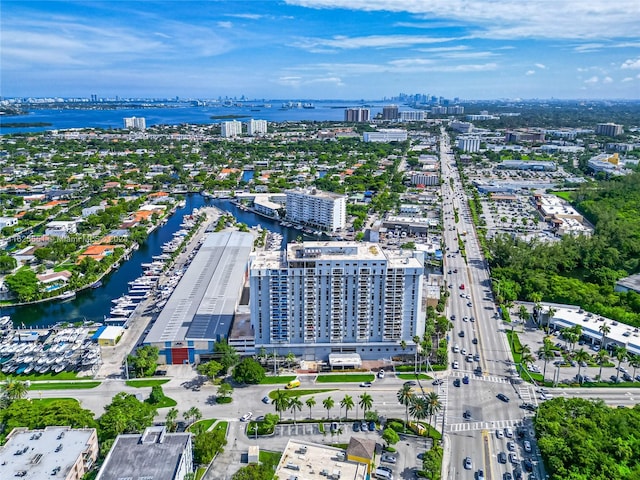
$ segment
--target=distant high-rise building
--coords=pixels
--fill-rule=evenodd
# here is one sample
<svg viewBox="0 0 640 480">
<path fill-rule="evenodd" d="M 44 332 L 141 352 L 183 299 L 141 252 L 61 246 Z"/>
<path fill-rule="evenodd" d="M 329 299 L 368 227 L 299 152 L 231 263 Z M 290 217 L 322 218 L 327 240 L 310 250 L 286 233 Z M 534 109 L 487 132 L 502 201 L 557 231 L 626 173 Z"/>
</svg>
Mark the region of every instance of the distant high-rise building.
<svg viewBox="0 0 640 480">
<path fill-rule="evenodd" d="M 96 94 L 92 94 L 91 97 L 91 102 L 97 102 L 97 96 Z"/>
<path fill-rule="evenodd" d="M 473 130 L 473 124 L 469 122 L 453 121 L 450 124 L 451 128 L 455 131 L 462 133 L 471 133 Z"/>
<path fill-rule="evenodd" d="M 400 119 L 402 122 L 415 121 L 422 121 L 426 120 L 427 116 L 427 112 L 422 110 L 416 110 L 414 111 L 404 111 L 400 112 Z"/>
<path fill-rule="evenodd" d="M 258 120 L 250 119 L 247 125 L 247 132 L 249 136 L 259 136 L 267 134 L 267 120 Z"/>
<path fill-rule="evenodd" d="M 463 106 L 455 105 L 456 106 L 451 106 L 447 107 L 447 113 L 456 115 L 457 114 L 463 114 L 464 112 L 464 108 Z"/>
<path fill-rule="evenodd" d="M 397 105 L 385 105 L 387 106 L 383 106 L 382 115 L 382 119 L 385 120 L 397 120 L 399 117 L 399 110 Z"/>
<path fill-rule="evenodd" d="M 349 108 L 344 110 L 344 114 L 345 114 L 344 118 L 346 122 L 368 122 L 370 119 L 370 113 L 369 109 L 363 108 Z"/>
<path fill-rule="evenodd" d="M 435 115 L 447 114 L 447 107 L 443 106 L 432 106 L 431 109 L 431 113 Z"/>
<path fill-rule="evenodd" d="M 146 130 L 146 122 L 145 118 L 141 117 L 126 117 L 122 120 L 124 120 L 124 129 L 129 129 Z"/>
<path fill-rule="evenodd" d="M 424 266 L 421 256 L 416 252 L 396 250 L 387 252 L 372 242 L 317 242 L 290 243 L 284 255 L 280 252 L 266 252 L 259 255 L 252 261 L 250 273 L 250 308 L 256 348 L 277 348 L 313 359 L 327 358 L 331 353 L 350 353 L 369 359 L 394 356 L 401 353 L 403 342 L 411 344 L 412 338 L 424 331 L 423 290 Z"/>
<path fill-rule="evenodd" d="M 457 148 L 465 152 L 478 152 L 480 149 L 480 138 L 476 137 L 469 137 L 462 136 L 458 137 Z"/>
<path fill-rule="evenodd" d="M 236 120 L 225 122 L 221 122 L 221 136 L 225 138 L 231 138 L 242 134 L 242 123 Z"/>
<path fill-rule="evenodd" d="M 309 226 L 315 229 L 332 232 L 340 231 L 344 229 L 346 225 L 346 196 L 330 192 L 326 192 L 314 189 L 309 189 L 305 190 L 286 190 L 286 219 L 295 223 Z"/>
<path fill-rule="evenodd" d="M 623 126 L 618 124 L 610 123 L 601 123 L 596 126 L 595 132 L 597 135 L 610 136 L 612 137 L 622 135 L 623 133 Z"/>
<path fill-rule="evenodd" d="M 406 141 L 408 137 L 407 130 L 399 129 L 379 129 L 378 131 L 372 132 L 363 132 L 363 141 L 367 143 L 370 142 L 379 142 Z"/>
</svg>

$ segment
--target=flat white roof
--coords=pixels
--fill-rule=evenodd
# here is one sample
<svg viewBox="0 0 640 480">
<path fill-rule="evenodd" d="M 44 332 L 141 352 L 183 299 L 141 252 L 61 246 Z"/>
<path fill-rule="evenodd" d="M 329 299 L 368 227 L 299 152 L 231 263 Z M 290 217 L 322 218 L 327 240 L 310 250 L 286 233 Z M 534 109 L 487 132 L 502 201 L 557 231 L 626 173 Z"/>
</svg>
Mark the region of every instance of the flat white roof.
<svg viewBox="0 0 640 480">
<path fill-rule="evenodd" d="M 562 328 L 571 327 L 575 325 L 581 325 L 582 329 L 582 334 L 587 337 L 600 341 L 602 339 L 601 326 L 606 323 L 611 330 L 606 336 L 607 342 L 614 342 L 626 348 L 628 352 L 640 355 L 640 329 L 629 325 L 623 324 L 596 314 L 590 313 L 576 307 L 571 308 L 552 306 L 555 310 L 555 314 L 550 320 L 550 324 Z M 550 305 L 543 305 L 547 310 Z"/>
</svg>

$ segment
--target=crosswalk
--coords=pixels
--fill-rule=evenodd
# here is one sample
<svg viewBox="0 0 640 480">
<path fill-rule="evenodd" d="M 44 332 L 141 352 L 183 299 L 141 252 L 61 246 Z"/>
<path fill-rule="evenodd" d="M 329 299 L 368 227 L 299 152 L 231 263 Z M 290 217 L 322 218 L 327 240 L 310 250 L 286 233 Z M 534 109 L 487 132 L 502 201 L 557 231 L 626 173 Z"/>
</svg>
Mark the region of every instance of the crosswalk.
<svg viewBox="0 0 640 480">
<path fill-rule="evenodd" d="M 517 385 L 518 394 L 522 402 L 537 405 L 537 400 L 535 396 L 535 393 L 531 385 L 522 383 L 524 384 Z"/>
<path fill-rule="evenodd" d="M 472 422 L 456 423 L 447 425 L 446 429 L 449 433 L 470 431 L 503 429 L 507 427 L 515 428 L 521 421 L 521 418 L 516 420 L 502 420 L 492 421 Z"/>
<path fill-rule="evenodd" d="M 508 384 L 511 382 L 507 377 L 495 375 L 476 375 L 472 372 L 464 371 L 457 370 L 452 372 L 450 376 L 454 378 L 463 378 L 464 376 L 468 376 L 470 380 L 477 381 L 484 381 L 496 383 Z"/>
</svg>

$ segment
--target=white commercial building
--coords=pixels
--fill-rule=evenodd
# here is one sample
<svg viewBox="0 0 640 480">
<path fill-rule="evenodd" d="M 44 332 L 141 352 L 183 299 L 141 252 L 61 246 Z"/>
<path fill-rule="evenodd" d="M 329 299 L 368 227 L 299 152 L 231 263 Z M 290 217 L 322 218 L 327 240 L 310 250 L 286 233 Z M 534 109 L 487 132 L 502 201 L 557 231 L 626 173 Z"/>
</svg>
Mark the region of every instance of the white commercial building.
<svg viewBox="0 0 640 480">
<path fill-rule="evenodd" d="M 412 185 L 417 185 L 434 186 L 439 184 L 440 182 L 439 174 L 436 172 L 425 172 L 423 173 L 413 173 L 411 177 L 411 181 Z"/>
<path fill-rule="evenodd" d="M 289 244 L 284 255 L 280 252 L 260 252 L 252 263 L 250 273 L 250 309 L 255 336 L 256 348 L 278 349 L 283 353 L 292 352 L 308 360 L 325 359 L 332 353 L 358 353 L 363 359 L 375 359 L 394 356 L 402 352 L 401 341 L 411 343 L 412 338 L 424 331 L 425 317 L 422 304 L 424 267 L 421 253 L 413 251 L 388 251 L 373 243 L 351 242 L 305 242 Z"/>
<path fill-rule="evenodd" d="M 61 237 L 65 237 L 70 234 L 74 234 L 77 233 L 77 221 L 52 221 L 46 224 L 45 235 L 52 236 Z"/>
<path fill-rule="evenodd" d="M 372 132 L 364 132 L 363 137 L 364 142 L 379 142 L 406 141 L 408 137 L 406 130 L 400 129 L 379 129 L 378 131 Z"/>
<path fill-rule="evenodd" d="M 146 130 L 146 119 L 142 117 L 125 117 L 123 120 L 125 129 L 131 129 Z"/>
<path fill-rule="evenodd" d="M 267 134 L 267 120 L 258 120 L 250 119 L 247 125 L 247 132 L 249 136 L 259 136 Z"/>
<path fill-rule="evenodd" d="M 286 219 L 294 223 L 308 226 L 319 230 L 333 232 L 344 230 L 346 223 L 346 196 L 314 189 L 307 190 L 290 190 L 286 191 Z"/>
<path fill-rule="evenodd" d="M 400 121 L 404 122 L 413 121 L 425 121 L 427 118 L 427 112 L 422 110 L 417 110 L 413 111 L 404 111 L 400 112 Z"/>
<path fill-rule="evenodd" d="M 481 142 L 479 137 L 470 137 L 462 136 L 458 138 L 457 144 L 457 148 L 465 152 L 478 152 L 480 149 L 480 144 Z"/>
<path fill-rule="evenodd" d="M 225 138 L 231 138 L 242 134 L 242 123 L 238 121 L 234 120 L 233 121 L 223 122 L 221 124 L 221 136 Z"/>
</svg>

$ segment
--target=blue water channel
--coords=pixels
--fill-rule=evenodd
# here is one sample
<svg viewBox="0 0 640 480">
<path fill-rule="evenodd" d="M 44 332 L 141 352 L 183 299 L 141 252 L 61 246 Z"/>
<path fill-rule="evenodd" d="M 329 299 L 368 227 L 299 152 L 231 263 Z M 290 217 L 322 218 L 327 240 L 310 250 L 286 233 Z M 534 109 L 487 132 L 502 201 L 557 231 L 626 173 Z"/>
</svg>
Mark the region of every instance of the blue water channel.
<svg viewBox="0 0 640 480">
<path fill-rule="evenodd" d="M 124 295 L 128 289 L 128 283 L 141 275 L 143 271 L 141 264 L 151 262 L 153 256 L 161 254 L 162 245 L 173 238 L 173 233 L 179 230 L 185 214 L 190 214 L 194 208 L 198 208 L 204 205 L 213 205 L 224 211 L 232 214 L 239 221 L 251 227 L 259 225 L 268 230 L 279 233 L 283 236 L 283 249 L 288 242 L 298 239 L 311 240 L 320 238 L 292 228 L 283 227 L 277 222 L 240 209 L 229 200 L 219 199 L 208 199 L 199 194 L 186 195 L 186 206 L 178 209 L 169 219 L 167 223 L 150 234 L 146 242 L 118 269 L 102 280 L 103 285 L 95 289 L 89 289 L 79 292 L 75 299 L 63 302 L 56 301 L 18 307 L 4 308 L 0 311 L 0 315 L 11 315 L 15 327 L 47 327 L 60 322 L 101 321 L 108 315 L 114 299 Z"/>
</svg>

